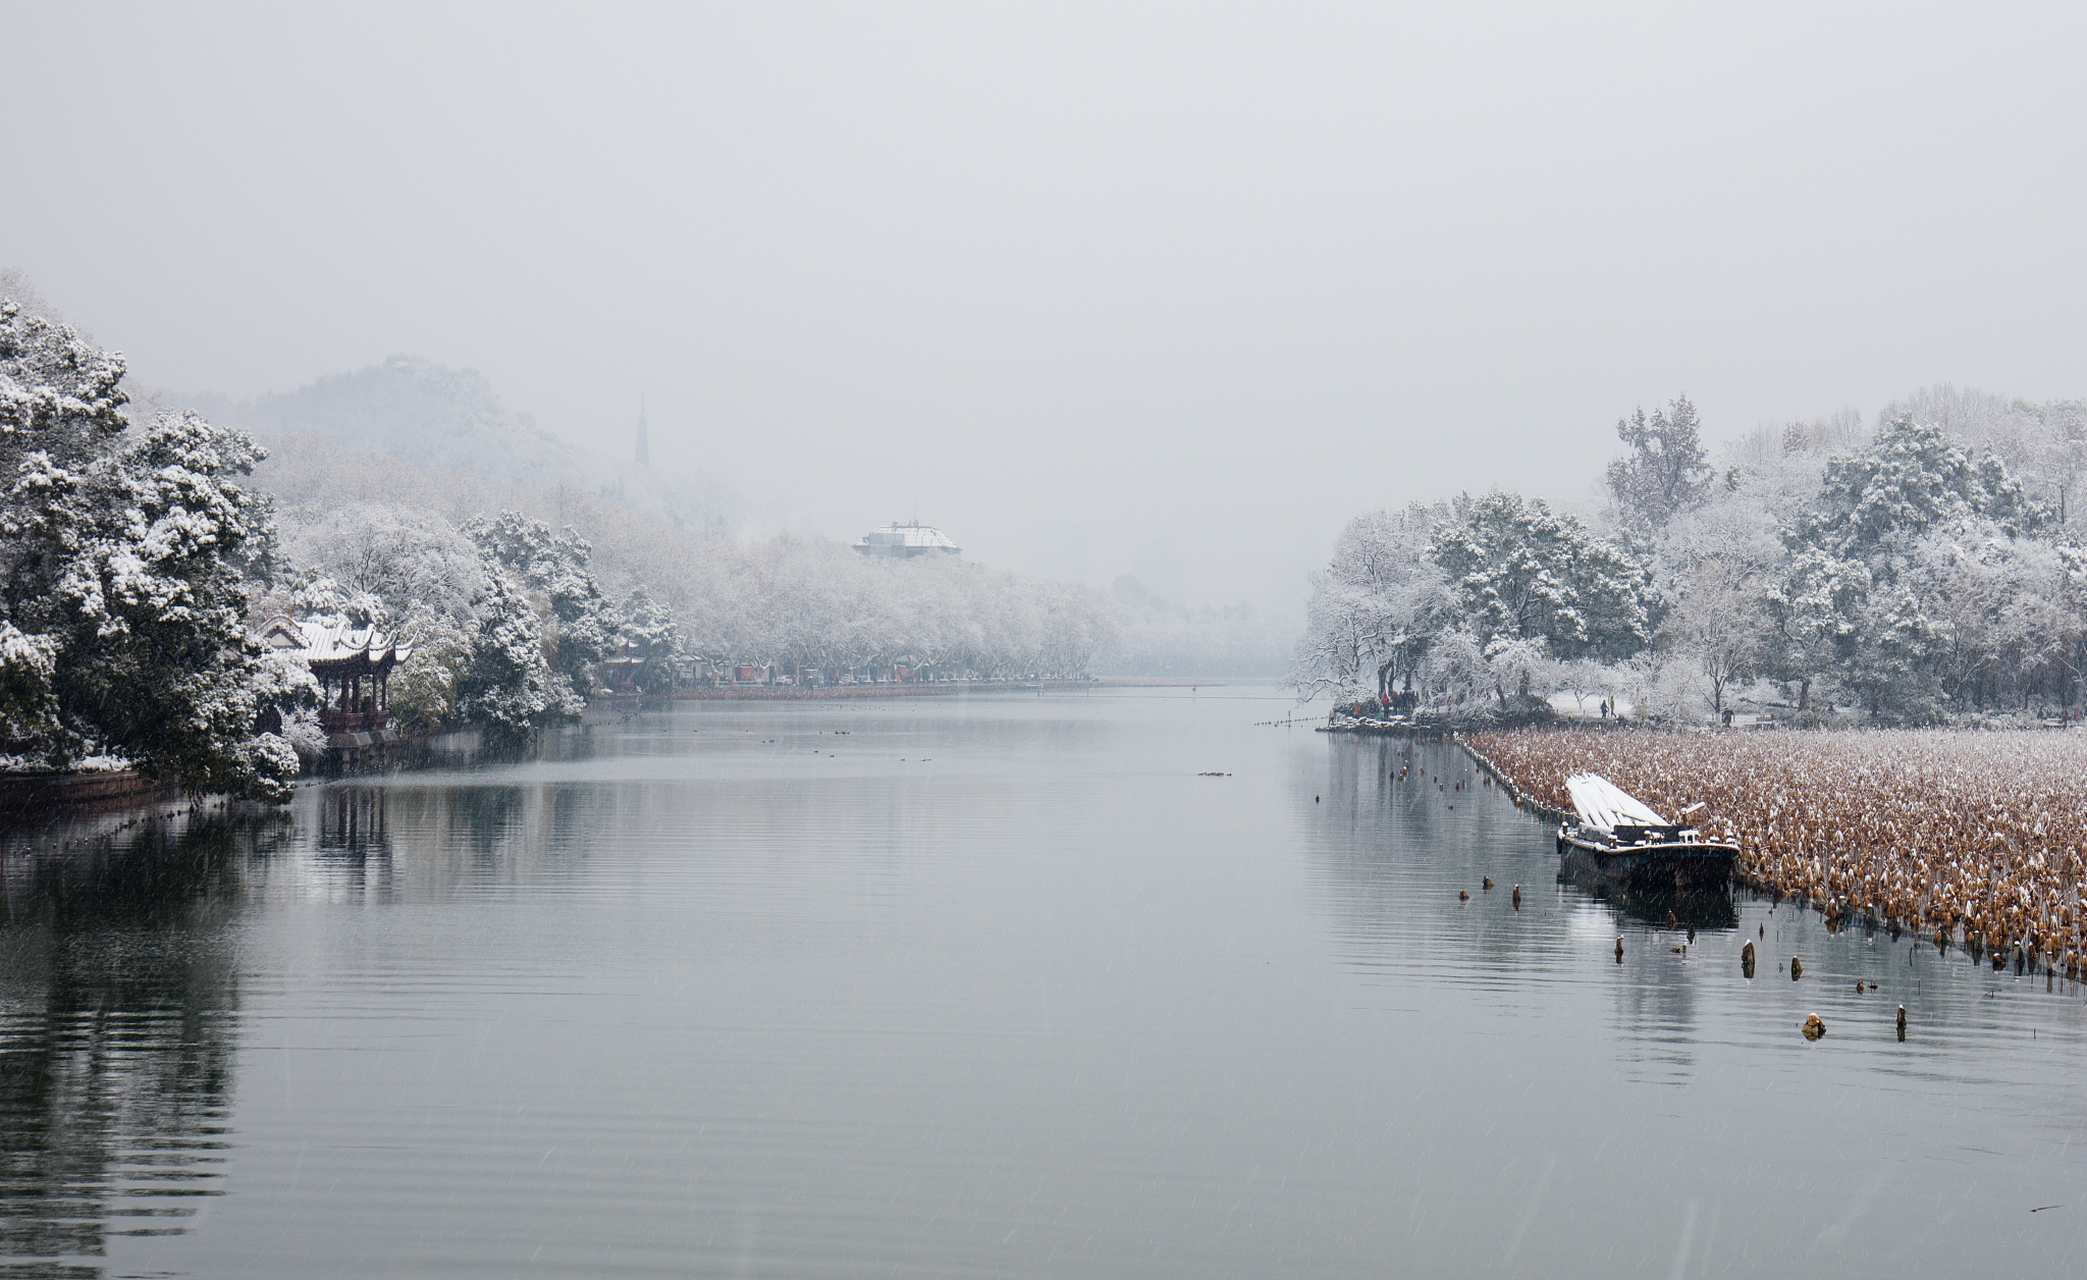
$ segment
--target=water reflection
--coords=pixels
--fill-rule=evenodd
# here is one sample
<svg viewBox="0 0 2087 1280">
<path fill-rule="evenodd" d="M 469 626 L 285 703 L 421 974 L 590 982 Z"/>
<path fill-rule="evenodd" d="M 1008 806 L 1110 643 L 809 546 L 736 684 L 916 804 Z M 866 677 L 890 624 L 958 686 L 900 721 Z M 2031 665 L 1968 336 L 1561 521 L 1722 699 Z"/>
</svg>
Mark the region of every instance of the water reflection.
<svg viewBox="0 0 2087 1280">
<path fill-rule="evenodd" d="M 146 824 L 121 845 L 12 854 L 0 872 L 0 1253 L 7 1273 L 94 1275 L 112 1237 L 183 1234 L 207 1199 L 222 1194 L 239 991 L 232 931 L 244 859 L 280 840 L 287 826 L 280 818 L 218 817 Z"/>
<path fill-rule="evenodd" d="M 126 861 L 9 863 L 3 930 L 7 1254 L 33 1273 L 298 1274 L 344 1265 L 372 1274 L 859 1274 L 1359 1276 L 1874 1271 L 1943 1258 L 2062 1275 L 2087 1219 L 2026 1210 L 2078 1196 L 2087 1007 L 2044 974 L 2026 978 L 1744 895 L 1717 908 L 1599 899 L 1559 879 L 1554 833 L 1484 785 L 1455 751 L 1259 727 L 1213 703 L 1093 699 L 911 707 L 688 705 L 557 741 L 526 762 L 339 782 L 299 792 L 293 839 L 197 831 Z M 1758 943 L 1759 977 L 1739 972 L 1743 941 Z M 1831 1028 L 1818 1042 L 1797 1033 L 1812 1012 Z M 120 1234 L 197 1227 L 172 1242 Z"/>
<path fill-rule="evenodd" d="M 496 886 L 512 886 L 540 876 L 569 877 L 585 860 L 589 846 L 584 832 L 608 819 L 598 799 L 588 799 L 571 786 L 459 780 L 452 776 L 407 773 L 379 779 L 335 782 L 301 789 L 290 812 L 300 836 L 288 855 L 248 868 L 247 893 L 340 905 L 372 905 L 438 901 Z"/>
<path fill-rule="evenodd" d="M 337 903 L 383 903 L 397 900 L 388 814 L 388 795 L 382 787 L 353 783 L 336 783 L 317 790 L 311 829 L 311 856 L 308 861 L 309 883 L 304 898 Z"/>
<path fill-rule="evenodd" d="M 1336 940 L 1347 960 L 1412 1000 L 1414 978 L 1477 991 L 1509 1008 L 1525 1007 L 1533 997 L 1556 1004 L 1583 994 L 1590 978 L 1615 991 L 1608 1018 L 1620 1040 L 1618 1059 L 1624 1078 L 1683 1085 L 1697 1072 L 1702 1017 L 1697 979 L 1711 960 L 1702 949 L 1729 942 L 1740 919 L 1731 892 L 1701 889 L 1625 893 L 1605 884 L 1581 887 L 1562 871 L 1553 829 L 1517 809 L 1453 745 L 1351 738 L 1329 741 L 1322 772 L 1298 780 L 1313 793 L 1298 796 L 1318 827 L 1318 859 Z M 1619 934 L 1630 940 L 1605 979 L 1586 973 L 1590 958 L 1609 955 Z"/>
<path fill-rule="evenodd" d="M 1638 890 L 1629 892 L 1615 891 L 1598 881 L 1582 884 L 1568 873 L 1560 872 L 1560 882 L 1573 885 L 1596 900 L 1611 904 L 1622 918 L 1670 930 L 1727 931 L 1737 928 L 1739 917 L 1733 890 L 1729 888 L 1716 889 L 1698 886 L 1681 889 Z"/>
<path fill-rule="evenodd" d="M 1563 942 L 1552 920 L 1579 896 L 1561 888 L 1550 838 L 1489 786 L 1453 746 L 1388 739 L 1337 738 L 1328 741 L 1324 773 L 1299 778 L 1301 802 L 1313 815 L 1326 906 L 1336 917 L 1335 933 L 1352 961 L 1372 966 L 1396 957 L 1413 959 L 1452 982 L 1495 983 L 1504 973 L 1547 970 Z"/>
<path fill-rule="evenodd" d="M 316 847 L 324 854 L 344 854 L 354 858 L 389 855 L 390 845 L 386 790 L 380 787 L 352 784 L 337 784 L 320 791 L 315 838 Z"/>
</svg>

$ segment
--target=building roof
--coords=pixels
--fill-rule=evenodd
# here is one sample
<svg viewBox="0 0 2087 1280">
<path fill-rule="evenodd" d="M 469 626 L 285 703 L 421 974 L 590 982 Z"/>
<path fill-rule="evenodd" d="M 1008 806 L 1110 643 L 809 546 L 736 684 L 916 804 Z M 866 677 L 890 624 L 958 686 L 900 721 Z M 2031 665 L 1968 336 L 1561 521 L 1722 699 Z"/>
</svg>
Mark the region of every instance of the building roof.
<svg viewBox="0 0 2087 1280">
<path fill-rule="evenodd" d="M 411 647 L 397 644 L 394 637 L 374 627 L 355 628 L 342 616 L 294 621 L 285 615 L 272 620 L 261 629 L 263 640 L 278 650 L 296 650 L 311 664 L 350 662 L 359 659 L 375 664 L 406 661 L 411 655 Z"/>
<path fill-rule="evenodd" d="M 857 551 L 867 554 L 898 555 L 916 555 L 929 552 L 960 554 L 961 549 L 938 528 L 917 523 L 901 524 L 895 522 L 871 531 L 853 545 Z"/>
</svg>

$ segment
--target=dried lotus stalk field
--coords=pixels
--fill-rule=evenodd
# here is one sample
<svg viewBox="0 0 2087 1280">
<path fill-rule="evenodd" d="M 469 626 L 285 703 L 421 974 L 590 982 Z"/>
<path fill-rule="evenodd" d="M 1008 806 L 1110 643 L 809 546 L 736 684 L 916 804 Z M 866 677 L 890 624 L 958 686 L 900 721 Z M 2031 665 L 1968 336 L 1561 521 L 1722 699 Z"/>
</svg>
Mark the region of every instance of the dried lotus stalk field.
<svg viewBox="0 0 2087 1280">
<path fill-rule="evenodd" d="M 1467 744 L 1532 800 L 1570 813 L 1564 779 L 1574 772 L 1597 772 L 1671 817 L 1698 800 L 1706 804 L 1689 818 L 1705 831 L 1737 839 L 1744 880 L 1755 887 L 1807 897 L 1831 914 L 1852 913 L 1962 941 L 1972 948 L 2022 947 L 2048 965 L 2076 971 L 2087 935 L 2087 734 L 2072 732 L 1971 732 L 1925 731 L 1708 733 L 1537 729 L 1470 734 Z"/>
</svg>

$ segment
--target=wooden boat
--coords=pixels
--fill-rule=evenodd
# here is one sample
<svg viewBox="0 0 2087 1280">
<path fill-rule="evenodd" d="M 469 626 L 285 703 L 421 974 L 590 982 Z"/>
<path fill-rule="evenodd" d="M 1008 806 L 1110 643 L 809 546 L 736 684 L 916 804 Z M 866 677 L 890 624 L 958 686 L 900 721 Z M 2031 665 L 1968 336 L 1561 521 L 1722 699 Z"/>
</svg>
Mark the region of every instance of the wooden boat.
<svg viewBox="0 0 2087 1280">
<path fill-rule="evenodd" d="M 1738 852 L 1736 844 L 1705 838 L 1698 828 L 1670 821 L 1598 774 L 1582 774 L 1569 777 L 1566 784 L 1579 819 L 1560 825 L 1558 848 L 1569 870 L 1635 888 L 1648 889 L 1722 885 L 1731 878 Z"/>
</svg>

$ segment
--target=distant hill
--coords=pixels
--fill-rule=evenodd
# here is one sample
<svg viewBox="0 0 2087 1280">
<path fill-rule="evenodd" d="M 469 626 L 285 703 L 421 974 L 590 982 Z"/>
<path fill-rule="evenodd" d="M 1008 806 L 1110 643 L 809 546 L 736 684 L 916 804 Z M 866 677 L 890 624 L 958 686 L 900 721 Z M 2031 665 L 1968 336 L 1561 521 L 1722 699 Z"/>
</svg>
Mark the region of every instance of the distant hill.
<svg viewBox="0 0 2087 1280">
<path fill-rule="evenodd" d="M 498 484 L 542 485 L 560 482 L 593 486 L 609 479 L 606 461 L 592 459 L 538 426 L 531 416 L 508 408 L 478 371 L 450 369 L 416 357 L 395 356 L 380 365 L 324 378 L 296 390 L 239 401 L 212 395 L 189 396 L 185 402 L 214 421 L 262 436 L 305 434 L 327 437 L 356 452 L 380 454 L 430 470 L 467 472 Z"/>
<path fill-rule="evenodd" d="M 236 427 L 260 438 L 323 437 L 355 453 L 384 456 L 431 473 L 464 473 L 501 488 L 549 488 L 562 485 L 588 490 L 624 508 L 700 532 L 728 532 L 737 522 L 740 501 L 729 484 L 700 472 L 692 475 L 665 473 L 641 464 L 618 464 L 578 449 L 538 425 L 534 417 L 506 406 L 481 372 L 448 368 L 418 357 L 394 356 L 380 365 L 326 377 L 299 389 L 242 400 L 207 393 L 178 398 L 180 403 L 223 425 Z"/>
</svg>

